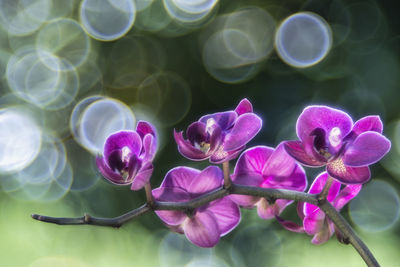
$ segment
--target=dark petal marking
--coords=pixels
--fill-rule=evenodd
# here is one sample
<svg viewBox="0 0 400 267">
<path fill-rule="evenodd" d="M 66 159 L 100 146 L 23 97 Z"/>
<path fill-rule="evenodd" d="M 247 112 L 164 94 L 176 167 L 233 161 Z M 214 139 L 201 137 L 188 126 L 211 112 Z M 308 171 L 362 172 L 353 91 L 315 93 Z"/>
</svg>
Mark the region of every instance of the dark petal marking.
<svg viewBox="0 0 400 267">
<path fill-rule="evenodd" d="M 321 128 L 317 128 L 309 134 L 311 135 L 309 136 L 314 136 L 314 147 L 318 152 L 322 150 L 326 150 L 327 148 L 326 142 L 325 140 L 326 136 L 326 132 Z"/>
<path fill-rule="evenodd" d="M 114 171 L 120 171 L 127 167 L 123 161 L 122 160 L 122 151 L 118 149 L 119 150 L 115 150 L 110 153 L 108 158 L 107 161 L 108 166 Z"/>
<path fill-rule="evenodd" d="M 125 181 L 124 180 L 121 175 L 116 173 L 109 168 L 109 167 L 105 162 L 102 157 L 96 157 L 96 163 L 101 174 L 110 182 L 114 184 L 123 185 L 125 185 L 130 184 Z"/>
<path fill-rule="evenodd" d="M 176 142 L 178 146 L 178 151 L 185 157 L 191 160 L 198 161 L 206 159 L 210 157 L 210 155 L 201 151 L 193 146 L 190 142 L 183 139 L 183 135 L 182 132 L 177 133 L 174 129 L 174 137 Z"/>
<path fill-rule="evenodd" d="M 129 160 L 128 168 L 128 173 L 129 175 L 127 180 L 128 180 L 132 181 L 135 177 L 137 173 L 141 167 L 142 164 L 140 159 L 135 155 L 135 154 L 131 155 L 131 156 Z"/>
<path fill-rule="evenodd" d="M 206 126 L 204 123 L 200 122 L 193 122 L 188 128 L 186 134 L 188 139 L 191 143 L 192 145 L 199 144 L 203 142 L 209 142 L 209 136 L 207 132 L 206 134 Z"/>
</svg>

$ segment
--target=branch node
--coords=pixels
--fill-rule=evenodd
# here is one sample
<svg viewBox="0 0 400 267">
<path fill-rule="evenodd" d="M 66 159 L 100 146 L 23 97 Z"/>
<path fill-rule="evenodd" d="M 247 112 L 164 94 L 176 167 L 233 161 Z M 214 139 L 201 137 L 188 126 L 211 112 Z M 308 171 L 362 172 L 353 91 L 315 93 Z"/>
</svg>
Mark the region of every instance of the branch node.
<svg viewBox="0 0 400 267">
<path fill-rule="evenodd" d="M 84 216 L 84 221 L 87 225 L 88 224 L 91 222 L 91 216 L 89 214 L 85 213 Z"/>
<path fill-rule="evenodd" d="M 191 218 L 195 215 L 194 214 L 195 209 L 191 208 L 186 208 L 188 209 L 184 209 L 186 210 L 184 211 L 186 215 L 190 218 Z"/>
<path fill-rule="evenodd" d="M 277 199 L 273 197 L 269 197 L 265 198 L 270 205 L 276 204 L 275 203 Z"/>
</svg>

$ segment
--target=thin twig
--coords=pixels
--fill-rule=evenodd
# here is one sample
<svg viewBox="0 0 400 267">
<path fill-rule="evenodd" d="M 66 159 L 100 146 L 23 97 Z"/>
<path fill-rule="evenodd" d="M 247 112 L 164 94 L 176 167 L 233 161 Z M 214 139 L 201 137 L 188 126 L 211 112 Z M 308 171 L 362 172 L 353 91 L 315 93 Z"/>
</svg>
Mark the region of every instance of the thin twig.
<svg viewBox="0 0 400 267">
<path fill-rule="evenodd" d="M 103 226 L 119 227 L 125 223 L 151 210 L 150 206 L 147 204 L 145 204 L 140 207 L 136 209 L 130 211 L 120 216 L 112 218 L 100 218 L 92 216 L 86 214 L 82 217 L 72 218 L 52 217 L 35 214 L 32 215 L 32 218 L 43 222 L 51 223 L 61 225 L 80 225 L 85 224 Z"/>
<path fill-rule="evenodd" d="M 224 177 L 224 188 L 229 189 L 231 188 L 232 184 L 232 182 L 230 178 L 230 174 L 229 161 L 225 161 L 227 162 L 223 162 L 222 165 Z"/>
<path fill-rule="evenodd" d="M 353 246 L 364 260 L 368 266 L 376 267 L 380 266 L 368 248 L 356 234 L 348 223 L 332 205 L 327 201 L 320 201 L 318 195 L 295 191 L 282 189 L 276 189 L 255 187 L 231 184 L 230 188 L 222 187 L 207 193 L 189 201 L 183 202 L 163 202 L 154 200 L 152 206 L 148 203 L 123 215 L 113 218 L 98 218 L 86 214 L 82 217 L 74 218 L 62 218 L 45 216 L 33 214 L 32 218 L 40 221 L 62 225 L 80 225 L 87 224 L 103 226 L 119 227 L 123 224 L 151 210 L 181 210 L 194 209 L 204 205 L 210 202 L 221 198 L 230 194 L 247 195 L 259 197 L 263 197 L 269 199 L 286 199 L 310 203 L 318 206 L 322 209 L 344 236 Z"/>
</svg>

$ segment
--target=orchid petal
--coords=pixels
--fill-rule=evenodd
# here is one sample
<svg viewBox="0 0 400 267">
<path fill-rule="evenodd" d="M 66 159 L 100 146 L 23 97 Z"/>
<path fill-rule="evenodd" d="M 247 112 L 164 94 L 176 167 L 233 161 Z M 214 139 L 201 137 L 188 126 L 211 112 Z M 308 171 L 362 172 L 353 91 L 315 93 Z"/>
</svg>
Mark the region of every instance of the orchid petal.
<svg viewBox="0 0 400 267">
<path fill-rule="evenodd" d="M 221 169 L 215 166 L 209 166 L 202 171 L 196 176 L 198 177 L 191 177 L 192 181 L 187 189 L 187 191 L 191 194 L 198 195 L 212 191 L 216 189 L 222 185 L 223 177 L 223 173 Z"/>
<path fill-rule="evenodd" d="M 219 241 L 220 237 L 220 233 L 217 222 L 214 216 L 211 212 L 206 211 L 200 212 L 198 211 L 192 218 L 188 218 L 184 221 L 183 225 L 183 229 L 186 236 L 192 243 L 198 246 L 203 247 L 212 247 L 216 245 Z"/>
<path fill-rule="evenodd" d="M 339 158 L 327 164 L 327 170 L 328 174 L 342 183 L 349 184 L 361 184 L 365 183 L 369 180 L 371 176 L 370 172 L 369 167 L 365 166 L 361 167 L 354 167 L 346 166 L 343 162 L 342 158 Z"/>
<path fill-rule="evenodd" d="M 329 240 L 333 233 L 333 229 L 330 229 L 330 227 L 326 221 L 324 221 L 320 231 L 314 235 L 313 239 L 311 241 L 313 244 L 318 245 L 324 243 Z"/>
<path fill-rule="evenodd" d="M 151 176 L 153 172 L 153 165 L 150 163 L 148 163 L 140 169 L 134 178 L 130 189 L 135 191 L 139 190 L 145 186 L 145 184 L 149 183 Z"/>
<path fill-rule="evenodd" d="M 152 136 L 156 137 L 156 132 L 154 126 L 149 123 L 145 121 L 139 121 L 136 128 L 136 132 L 140 135 L 141 138 L 143 138 L 148 134 L 152 135 Z"/>
<path fill-rule="evenodd" d="M 205 124 L 209 123 L 211 121 L 215 122 L 220 128 L 224 131 L 230 128 L 231 128 L 235 121 L 238 116 L 236 112 L 234 111 L 228 111 L 224 112 L 220 112 L 208 115 L 206 115 L 200 118 L 199 121 Z"/>
<path fill-rule="evenodd" d="M 105 162 L 103 157 L 97 156 L 96 159 L 96 163 L 101 174 L 109 181 L 115 184 L 122 185 L 126 185 L 130 183 L 130 181 L 125 181 L 121 175 L 116 173 L 108 167 L 108 166 Z"/>
<path fill-rule="evenodd" d="M 321 193 L 326 184 L 329 177 L 329 175 L 327 172 L 323 172 L 316 177 L 309 190 L 310 195 L 311 194 L 317 194 Z M 339 193 L 341 185 L 338 181 L 334 180 L 333 180 L 331 184 L 330 188 L 328 192 L 327 199 L 330 203 L 331 202 L 336 198 Z M 305 203 L 304 205 L 304 209 L 303 211 L 305 216 L 309 216 L 309 215 L 314 213 L 316 211 L 314 210 L 319 210 L 319 207 L 315 205 L 309 203 Z"/>
<path fill-rule="evenodd" d="M 245 99 L 242 99 L 236 108 L 235 111 L 238 115 L 243 115 L 241 114 L 249 113 L 253 112 L 253 108 L 251 103 L 248 99 L 244 98 Z"/>
<path fill-rule="evenodd" d="M 284 219 L 278 216 L 275 216 L 275 217 L 280 224 L 286 229 L 290 231 L 300 233 L 304 233 L 304 227 L 297 224 L 293 222 L 288 220 L 284 220 Z"/>
<path fill-rule="evenodd" d="M 366 116 L 355 122 L 354 127 L 353 125 L 352 131 L 357 136 L 364 132 L 371 131 L 376 131 L 374 132 L 382 133 L 383 129 L 383 124 L 379 116 Z"/>
<path fill-rule="evenodd" d="M 148 134 L 144 136 L 143 141 L 143 160 L 144 162 L 153 160 L 157 149 L 156 139 L 153 135 L 149 134 Z"/>
<path fill-rule="evenodd" d="M 314 156 L 309 155 L 304 148 L 304 147 L 301 141 L 287 141 L 283 143 L 286 150 L 286 152 L 296 160 L 305 166 L 316 167 L 322 166 L 326 164 L 326 162 L 320 160 Z"/>
<path fill-rule="evenodd" d="M 321 231 L 324 225 L 325 217 L 325 213 L 318 208 L 319 209 L 314 210 L 311 214 L 305 216 L 303 223 L 305 231 L 307 234 L 312 235 L 316 234 Z"/>
<path fill-rule="evenodd" d="M 304 169 L 301 166 L 297 165 L 291 174 L 287 176 L 271 176 L 262 183 L 262 187 L 271 188 L 281 189 L 285 189 L 299 191 L 303 191 L 306 189 L 307 185 L 307 180 Z"/>
<path fill-rule="evenodd" d="M 235 184 L 241 185 L 252 186 L 258 186 L 262 183 L 263 179 L 262 175 L 261 175 L 257 173 L 252 173 L 248 172 L 250 173 L 243 173 L 239 175 L 235 174 L 231 176 L 232 180 Z M 232 201 L 241 206 L 249 208 L 254 206 L 256 202 L 258 202 L 260 198 L 258 197 L 242 195 L 233 194 L 228 196 L 232 199 Z"/>
<path fill-rule="evenodd" d="M 240 214 L 240 210 L 237 204 L 235 204 L 229 197 L 224 197 L 224 198 L 211 202 L 209 206 L 207 207 L 207 211 L 212 212 L 216 219 L 221 236 L 225 235 L 231 231 L 239 224 L 241 216 Z"/>
<path fill-rule="evenodd" d="M 269 204 L 267 200 L 264 198 L 260 198 L 259 202 L 257 202 L 257 213 L 260 218 L 265 219 L 270 219 L 275 217 L 275 215 L 279 215 L 278 207 L 273 204 Z"/>
<path fill-rule="evenodd" d="M 195 178 L 200 174 L 199 170 L 187 167 L 177 167 L 172 169 L 166 174 L 166 175 L 161 185 L 161 187 L 177 187 L 186 190 L 187 192 L 190 186 L 190 185 Z"/>
<path fill-rule="evenodd" d="M 120 171 L 126 167 L 126 162 L 123 162 L 122 159 L 122 151 L 120 150 L 115 150 L 111 152 L 110 152 L 107 159 L 108 166 L 114 171 L 116 170 Z"/>
<path fill-rule="evenodd" d="M 157 201 L 178 202 L 182 202 L 190 200 L 189 194 L 185 191 L 179 188 L 168 188 L 164 187 L 164 188 L 160 187 L 152 190 L 152 194 Z M 182 211 L 173 211 L 155 210 L 155 212 L 160 218 L 163 222 L 167 224 L 172 226 L 181 224 L 188 216 Z"/>
<path fill-rule="evenodd" d="M 247 113 L 238 117 L 234 124 L 232 129 L 226 134 L 223 144 L 225 151 L 230 151 L 235 150 L 240 147 L 248 143 L 260 130 L 262 126 L 262 120 L 256 115 L 252 113 Z"/>
<path fill-rule="evenodd" d="M 211 156 L 194 147 L 190 142 L 183 139 L 183 137 L 182 132 L 177 133 L 174 129 L 174 136 L 176 143 L 177 143 L 179 152 L 185 157 L 191 160 L 199 161 L 202 160 L 206 159 L 210 157 Z"/>
<path fill-rule="evenodd" d="M 308 138 L 315 129 L 320 128 L 324 130 L 328 135 L 334 128 L 340 132 L 339 137 L 344 138 L 351 130 L 353 122 L 350 116 L 346 113 L 340 110 L 331 108 L 326 106 L 310 106 L 305 108 L 297 120 L 296 129 L 297 134 L 300 140 L 304 140 Z"/>
<path fill-rule="evenodd" d="M 131 180 L 134 179 L 137 173 L 141 167 L 142 163 L 140 159 L 138 159 L 137 155 L 133 154 L 132 154 L 129 160 L 128 167 L 128 175 L 129 179 L 127 180 Z"/>
<path fill-rule="evenodd" d="M 264 176 L 285 177 L 286 177 L 290 176 L 293 172 L 297 164 L 296 163 L 292 157 L 287 153 L 284 147 L 284 143 L 280 143 L 272 154 L 268 159 L 264 167 L 262 172 Z"/>
<path fill-rule="evenodd" d="M 195 143 L 199 144 L 202 142 L 206 142 L 208 137 L 208 135 L 206 131 L 206 127 L 205 123 L 199 122 L 195 122 L 191 124 L 190 124 L 188 128 L 187 127 L 186 135 L 191 144 L 195 144 Z"/>
<path fill-rule="evenodd" d="M 139 135 L 139 134 L 134 131 L 120 131 L 118 132 L 113 134 L 108 137 L 105 143 L 104 150 L 104 158 L 107 159 L 113 151 L 118 150 L 120 150 L 125 147 L 129 147 L 130 153 L 134 154 L 139 155 L 140 152 L 142 147 L 142 141 Z"/>
<path fill-rule="evenodd" d="M 256 146 L 245 150 L 239 158 L 236 164 L 234 171 L 235 174 L 258 173 L 261 174 L 266 162 L 273 152 L 273 148 L 268 147 L 264 146 Z"/>
<path fill-rule="evenodd" d="M 356 184 L 352 185 L 348 185 L 342 190 L 341 190 L 339 194 L 335 199 L 333 203 L 333 205 L 337 210 L 341 210 L 350 200 L 357 196 L 360 191 L 362 187 L 362 185 L 360 184 Z"/>
<path fill-rule="evenodd" d="M 229 161 L 238 157 L 240 153 L 245 147 L 245 146 L 240 147 L 236 150 L 227 152 L 223 150 L 223 148 L 221 145 L 217 150 L 213 152 L 212 156 L 210 158 L 210 162 L 214 164 L 220 164 L 224 162 Z"/>
<path fill-rule="evenodd" d="M 222 132 L 221 128 L 217 125 L 213 130 L 211 133 L 210 140 L 210 153 L 213 153 L 219 147 L 222 142 Z"/>
<path fill-rule="evenodd" d="M 275 203 L 271 204 L 264 198 L 261 198 L 259 202 L 255 205 L 257 205 L 257 212 L 259 217 L 263 219 L 271 219 L 280 214 L 286 207 L 287 206 L 293 202 L 294 201 L 281 199 L 275 201 Z"/>
<path fill-rule="evenodd" d="M 353 167 L 357 167 L 366 166 L 377 162 L 389 151 L 391 146 L 391 142 L 385 137 L 379 133 L 371 131 L 369 131 L 360 134 L 349 146 L 346 150 L 343 157 L 343 161 L 345 165 Z"/>
</svg>

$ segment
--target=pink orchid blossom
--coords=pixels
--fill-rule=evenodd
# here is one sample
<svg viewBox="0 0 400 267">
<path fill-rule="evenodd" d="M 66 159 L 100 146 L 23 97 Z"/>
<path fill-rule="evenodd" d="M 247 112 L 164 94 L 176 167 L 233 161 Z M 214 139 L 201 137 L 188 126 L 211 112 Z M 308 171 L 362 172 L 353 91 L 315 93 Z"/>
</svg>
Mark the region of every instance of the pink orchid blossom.
<svg viewBox="0 0 400 267">
<path fill-rule="evenodd" d="M 208 159 L 212 163 L 221 163 L 236 158 L 250 140 L 260 131 L 262 124 L 262 119 L 253 113 L 253 109 L 251 104 L 247 99 L 243 99 L 239 104 L 234 111 L 221 112 L 203 116 L 198 121 L 191 124 L 186 131 L 187 141 L 183 137 L 183 132 L 178 132 L 174 131 L 174 137 L 177 144 L 179 152 L 188 159 L 198 161 Z"/>
<path fill-rule="evenodd" d="M 126 185 L 131 184 L 131 190 L 139 190 L 147 183 L 148 183 L 153 171 L 153 167 L 152 163 L 157 149 L 157 140 L 156 133 L 153 126 L 149 122 L 139 121 L 137 126 L 136 131 L 131 131 L 125 130 L 114 133 L 107 138 L 104 148 L 104 155 L 96 157 L 96 163 L 100 171 L 105 178 L 112 183 L 119 185 Z"/>
<path fill-rule="evenodd" d="M 307 181 L 305 173 L 302 167 L 290 156 L 286 152 L 282 143 L 275 149 L 264 146 L 258 146 L 247 149 L 239 158 L 236 165 L 232 179 L 235 184 L 253 186 L 265 188 L 284 189 L 299 191 L 304 191 L 307 186 Z M 270 219 L 280 214 L 287 206 L 293 202 L 292 200 L 279 199 L 271 203 L 264 198 L 240 195 L 230 195 L 231 199 L 239 205 L 250 208 L 256 206 L 259 216 L 264 219 Z"/>
<path fill-rule="evenodd" d="M 287 229 L 294 232 L 304 232 L 309 235 L 313 235 L 312 244 L 321 244 L 329 240 L 335 231 L 335 227 L 333 223 L 318 206 L 308 203 L 299 202 L 298 207 L 298 214 L 303 222 L 303 226 L 300 226 L 290 221 L 286 221 L 279 217 L 277 217 L 278 221 Z M 327 195 L 327 199 L 338 212 L 352 199 L 360 192 L 362 185 L 360 184 L 354 184 L 346 185 L 341 189 L 342 184 L 336 180 L 333 180 Z M 329 177 L 328 172 L 323 172 L 317 176 L 309 190 L 309 194 L 317 194 L 321 193 Z M 339 238 L 342 234 L 336 231 Z"/>
<path fill-rule="evenodd" d="M 240 210 L 238 206 L 226 196 L 198 208 L 186 212 L 182 211 L 178 211 L 156 210 L 155 212 L 166 225 L 175 232 L 185 234 L 189 241 L 200 247 L 214 247 L 219 241 L 220 237 L 225 235 L 234 229 L 240 223 Z M 202 171 L 187 167 L 178 167 L 169 171 L 165 177 L 160 187 L 153 190 L 152 193 L 156 200 L 161 201 L 181 202 L 188 201 L 206 193 L 221 187 L 223 180 L 223 173 L 217 166 L 210 166 Z"/>
<path fill-rule="evenodd" d="M 386 137 L 382 135 L 383 126 L 379 116 L 370 116 L 364 117 L 353 124 L 352 118 L 345 112 L 325 106 L 309 106 L 303 110 L 297 121 L 296 130 L 300 141 L 285 141 L 285 150 L 298 161 L 304 165 L 312 167 L 326 166 L 326 169 L 330 176 L 343 183 L 352 184 L 361 184 L 367 182 L 370 178 L 370 171 L 368 166 L 380 160 L 390 149 L 391 143 Z"/>
</svg>

